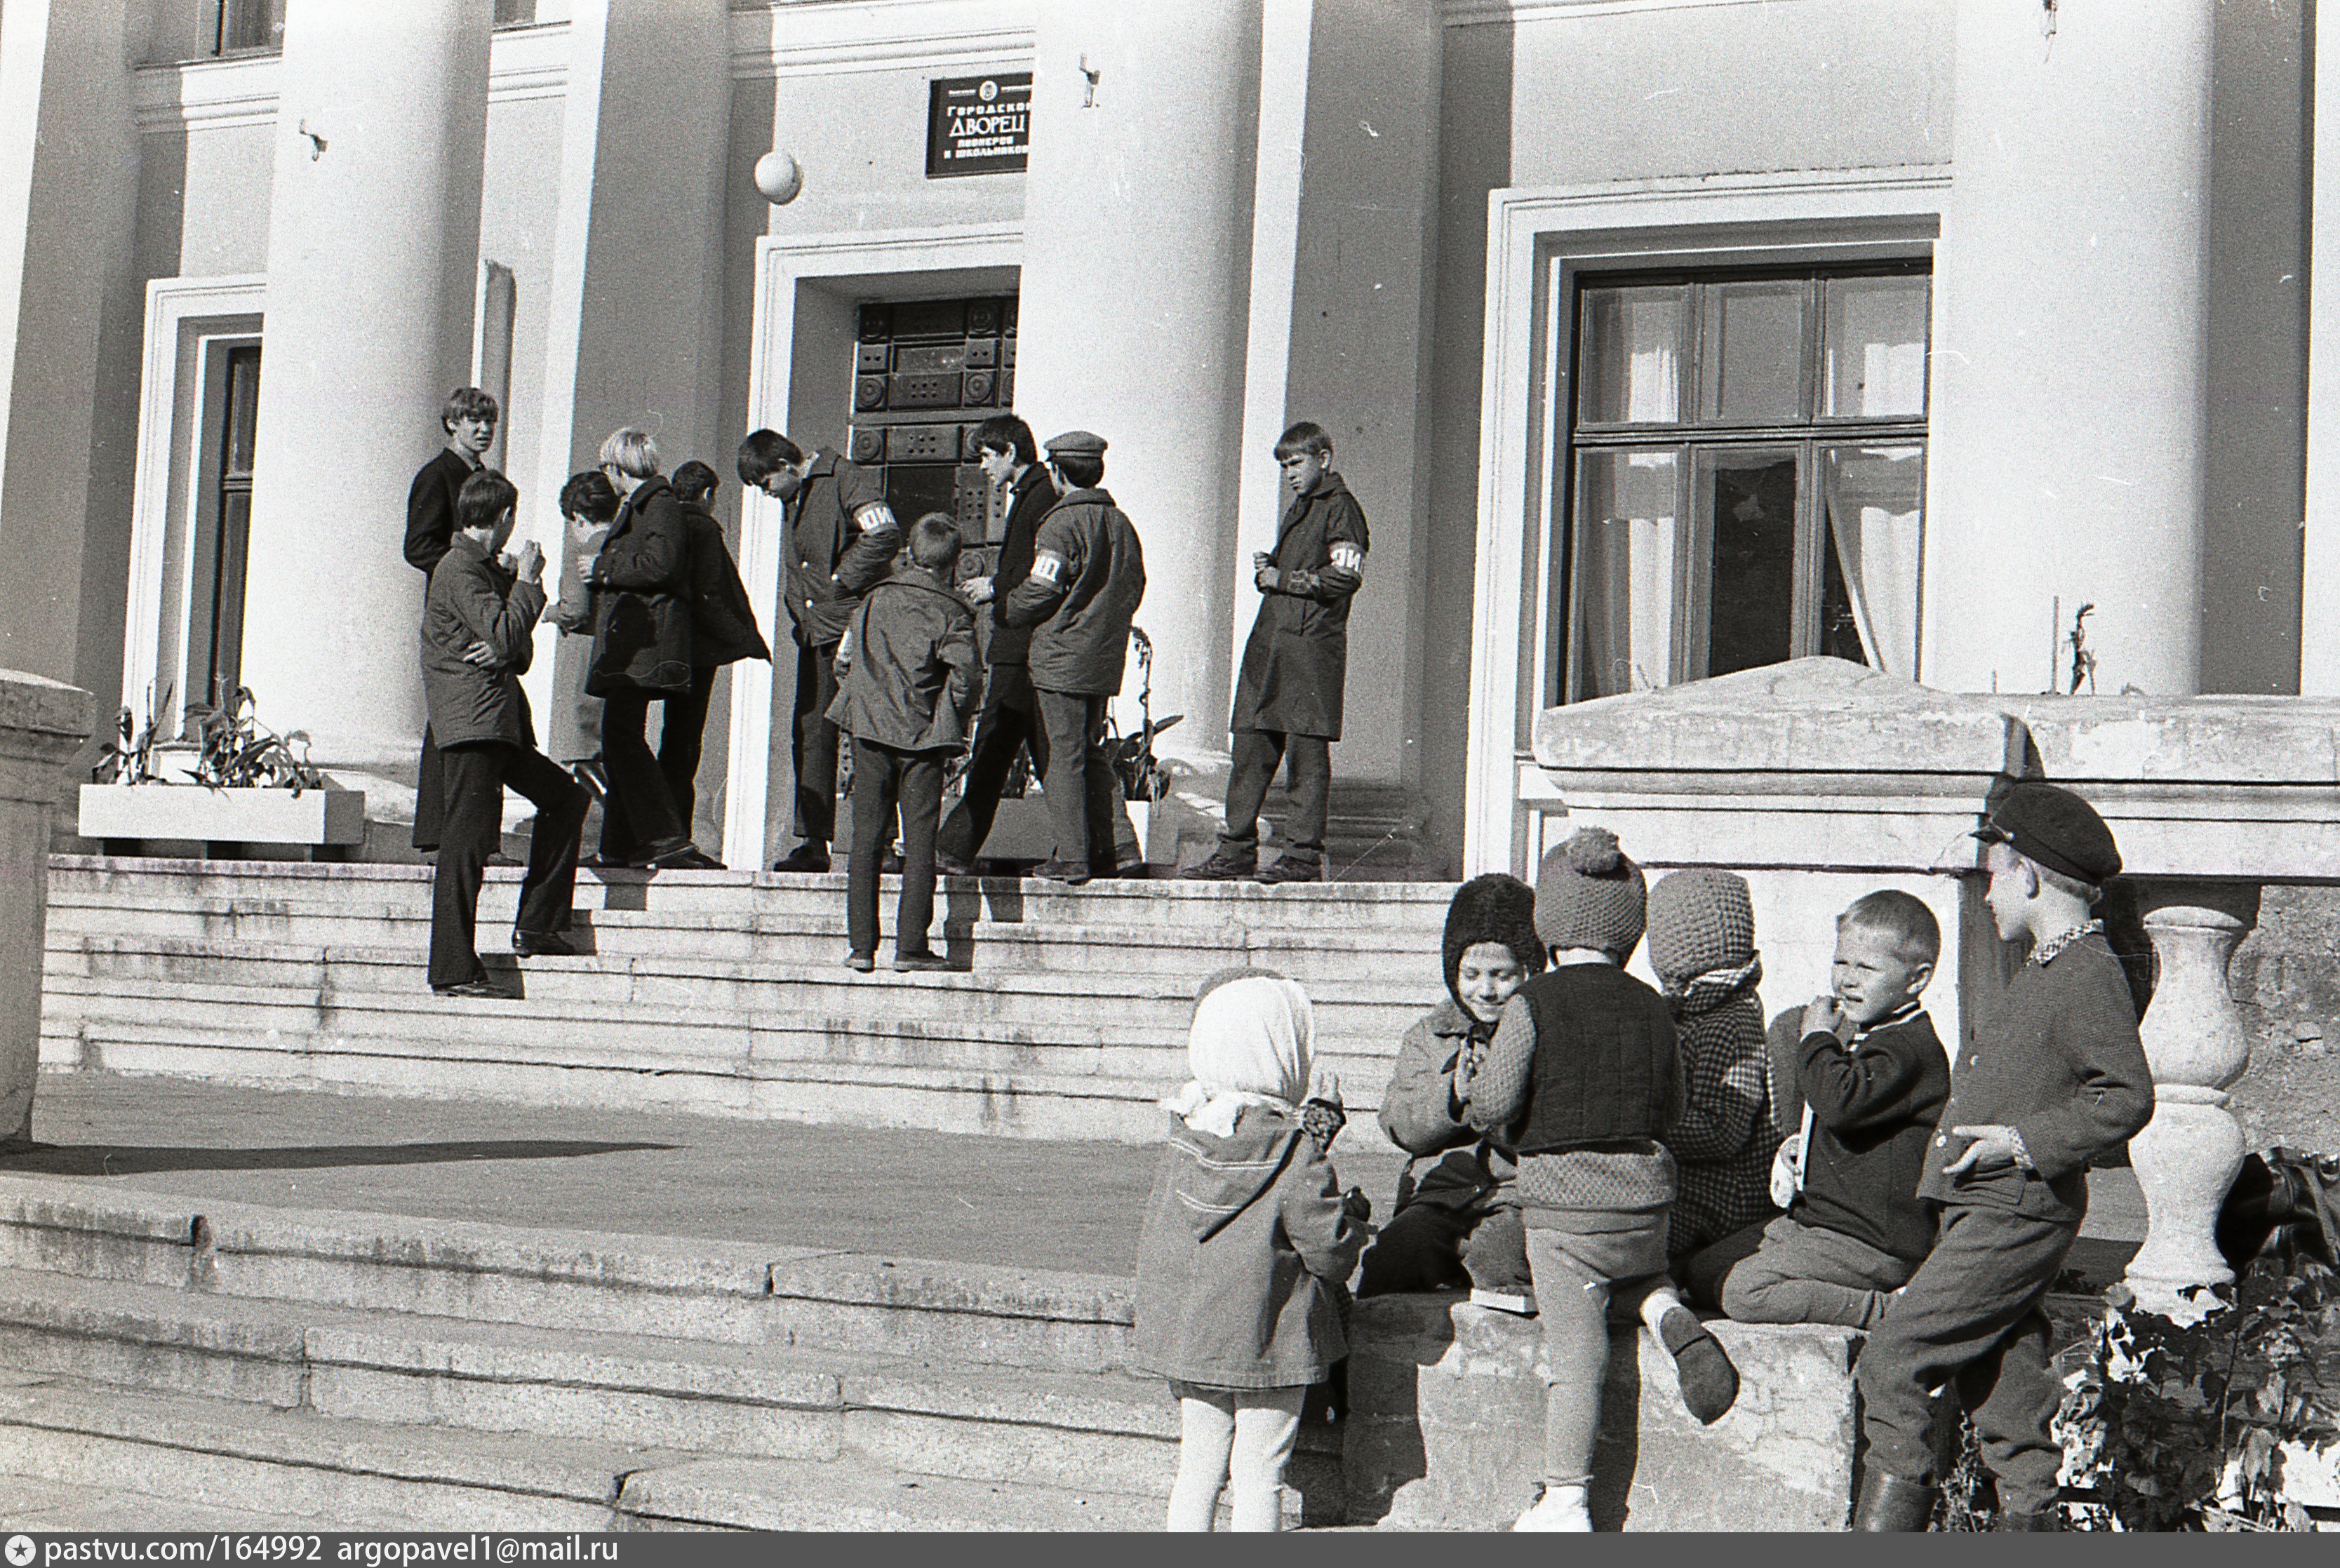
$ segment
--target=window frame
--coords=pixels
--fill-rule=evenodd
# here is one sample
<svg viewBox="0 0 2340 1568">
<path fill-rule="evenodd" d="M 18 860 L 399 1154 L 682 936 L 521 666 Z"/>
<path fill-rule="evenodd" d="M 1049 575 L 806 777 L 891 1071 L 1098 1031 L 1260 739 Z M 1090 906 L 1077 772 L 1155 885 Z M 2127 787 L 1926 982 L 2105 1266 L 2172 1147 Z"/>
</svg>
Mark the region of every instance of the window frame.
<svg viewBox="0 0 2340 1568">
<path fill-rule="evenodd" d="M 1586 453 L 1667 451 L 1675 454 L 1675 517 L 1692 557 L 1696 556 L 1698 479 L 1702 456 L 1718 451 L 1794 447 L 1799 466 L 1794 546 L 1790 658 L 1819 650 L 1828 548 L 1819 469 L 1827 449 L 1867 445 L 1928 445 L 1931 404 L 1930 375 L 1924 412 L 1915 416 L 1829 415 L 1825 412 L 1827 284 L 1840 279 L 1921 276 L 1931 286 L 1935 268 L 1929 255 L 1712 265 L 1577 266 L 1567 269 L 1568 327 L 1559 351 L 1552 491 L 1552 604 L 1558 613 L 1552 658 L 1537 681 L 1546 701 L 1556 706 L 1591 700 L 1599 693 L 1576 691 L 1584 587 L 1578 567 L 1582 461 Z M 1800 282 L 1804 284 L 1799 395 L 1809 417 L 1797 422 L 1735 422 L 1705 418 L 1710 288 L 1749 282 Z M 1674 422 L 1591 421 L 1581 418 L 1595 291 L 1659 286 L 1688 288 L 1685 334 Z M 1697 564 L 1677 569 L 1675 646 L 1667 654 L 1667 684 L 1681 683 L 1692 660 L 1685 629 L 1700 618 L 1690 605 Z M 1929 298 L 1927 352 L 1930 360 L 1932 321 Z"/>
</svg>

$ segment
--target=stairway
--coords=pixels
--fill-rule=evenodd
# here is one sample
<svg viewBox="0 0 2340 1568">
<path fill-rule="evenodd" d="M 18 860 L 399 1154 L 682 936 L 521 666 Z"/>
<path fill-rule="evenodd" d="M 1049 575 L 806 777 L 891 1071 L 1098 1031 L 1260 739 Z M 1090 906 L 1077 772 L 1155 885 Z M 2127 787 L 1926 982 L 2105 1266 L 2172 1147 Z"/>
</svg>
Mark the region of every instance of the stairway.
<svg viewBox="0 0 2340 1568">
<path fill-rule="evenodd" d="M 794 1249 L 220 1205 L 49 1178 L 0 1178 L 0 1484 L 164 1499 L 170 1518 L 234 1516 L 329 1529 L 1156 1529 L 1175 1464 L 1176 1411 L 1160 1382 L 1122 1370 L 1130 1305 L 1127 1280 Z M 1304 1426 L 1286 1506 L 1311 1521 L 1337 1522 L 1343 1511 L 1337 1431 L 1315 1410 Z"/>
<path fill-rule="evenodd" d="M 780 877 L 762 872 L 583 874 L 577 891 L 580 958 L 489 961 L 522 1001 L 439 999 L 425 984 L 430 868 L 57 856 L 51 862 L 42 1043 L 44 1066 L 439 1097 L 709 1111 L 772 1118 L 1035 1136 L 1147 1140 L 1159 1134 L 1158 1097 L 1185 1076 L 1185 1037 L 1195 982 L 1225 965 L 1264 964 L 1303 980 L 1315 1001 L 1318 1055 L 1346 1088 L 1353 1137 L 1378 1138 L 1370 1118 L 1403 1030 L 1440 995 L 1437 943 L 1451 886 L 1390 882 L 1276 887 L 1122 880 L 1074 888 L 1016 878 L 950 879 L 939 896 L 937 942 L 966 968 L 960 974 L 856 976 L 843 968 L 843 876 Z M 511 919 L 519 872 L 491 870 L 480 911 L 483 948 Z"/>
</svg>

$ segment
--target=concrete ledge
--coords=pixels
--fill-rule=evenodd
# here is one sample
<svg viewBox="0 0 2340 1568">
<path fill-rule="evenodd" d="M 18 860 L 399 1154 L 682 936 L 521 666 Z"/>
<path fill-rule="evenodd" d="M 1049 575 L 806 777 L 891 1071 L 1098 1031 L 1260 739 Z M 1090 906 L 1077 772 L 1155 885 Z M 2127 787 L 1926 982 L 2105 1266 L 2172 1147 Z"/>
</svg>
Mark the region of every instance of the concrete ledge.
<svg viewBox="0 0 2340 1568">
<path fill-rule="evenodd" d="M 1849 1518 L 1858 1419 L 1850 1368 L 1859 1336 L 1849 1329 L 1710 1324 L 1740 1369 L 1742 1388 L 1734 1408 L 1711 1428 L 1701 1428 L 1682 1408 L 1670 1357 L 1638 1328 L 1614 1330 L 1591 1499 L 1596 1528 L 1637 1531 L 1842 1531 Z M 1353 1315 L 1344 1468 L 1351 1523 L 1414 1530 L 1503 1530 L 1530 1502 L 1541 1479 L 1545 1365 L 1538 1322 L 1470 1305 L 1460 1295 L 1382 1296 L 1356 1303 Z"/>
</svg>

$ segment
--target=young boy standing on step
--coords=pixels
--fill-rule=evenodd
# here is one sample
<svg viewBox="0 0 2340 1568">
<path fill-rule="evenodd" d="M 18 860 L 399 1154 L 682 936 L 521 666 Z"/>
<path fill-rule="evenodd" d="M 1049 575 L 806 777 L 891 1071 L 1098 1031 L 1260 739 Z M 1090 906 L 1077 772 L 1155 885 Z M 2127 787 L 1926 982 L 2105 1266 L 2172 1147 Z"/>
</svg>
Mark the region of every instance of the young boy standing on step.
<svg viewBox="0 0 2340 1568">
<path fill-rule="evenodd" d="M 1330 786 L 1329 746 L 1341 737 L 1347 622 L 1351 600 L 1358 590 L 1369 539 L 1364 514 L 1332 465 L 1334 444 L 1323 426 L 1304 421 L 1288 428 L 1274 450 L 1289 496 L 1274 551 L 1254 555 L 1254 582 L 1263 600 L 1244 656 L 1231 720 L 1233 763 L 1226 800 L 1226 822 L 1217 851 L 1185 874 L 1195 879 L 1254 878 L 1265 883 L 1321 880 Z M 1264 871 L 1257 868 L 1258 816 L 1280 761 L 1288 763 L 1293 814 L 1284 829 L 1289 847 Z"/>
<path fill-rule="evenodd" d="M 1482 1064 L 1454 1089 L 1467 1124 L 1486 1133 L 1506 1128 L 1521 1157 L 1518 1190 L 1525 1216 L 1527 1254 L 1548 1356 L 1543 1494 L 1513 1525 L 1522 1532 L 1591 1531 L 1587 1500 L 1610 1346 L 1610 1311 L 1644 1323 L 1673 1357 L 1685 1405 L 1701 1424 L 1718 1421 L 1736 1398 L 1739 1378 L 1730 1359 L 1681 1299 L 1666 1275 L 1668 1224 L 1675 1189 L 1675 1162 L 1660 1138 L 1683 1109 L 1682 1073 L 1667 1002 L 1621 968 L 1644 934 L 1645 878 L 1607 830 L 1590 828 L 1545 855 L 1538 875 L 1534 923 L 1554 967 L 1527 982 L 1505 1006 Z"/>
<path fill-rule="evenodd" d="M 1721 1302 L 1730 1317 L 1741 1322 L 1833 1324 L 1870 1330 L 1934 1245 L 1935 1216 L 1917 1191 L 1949 1085 L 1948 1059 L 1919 1000 L 1939 955 L 1939 925 L 1924 902 L 1906 892 L 1882 889 L 1856 900 L 1838 919 L 1832 992 L 1805 1007 L 1795 1076 L 1803 1108 L 1798 1143 L 1783 1150 L 1784 1171 L 1775 1167 L 1773 1197 L 1790 1211 L 1766 1225 L 1759 1250 L 1735 1264 L 1721 1284 Z"/>
<path fill-rule="evenodd" d="M 1976 835 L 1986 841 L 1987 902 L 2001 941 L 2028 940 L 2032 951 L 1987 1019 L 1973 1031 L 1929 1148 L 1919 1195 L 1941 1207 L 1936 1245 L 1869 1338 L 1858 1365 L 1869 1462 L 1853 1523 L 1857 1531 L 1924 1531 L 1933 1505 L 1932 1392 L 1952 1382 L 1972 1418 L 1998 1491 L 2003 1528 L 2056 1529 L 2060 1448 L 2048 1430 L 2063 1393 L 2048 1359 L 2049 1326 L 2041 1306 L 2086 1215 L 2085 1167 L 2141 1129 L 2154 1112 L 2153 1087 L 2128 983 L 2090 910 L 2122 862 L 2110 829 L 2080 796 L 2039 780 L 2020 780 L 2004 789 Z"/>
<path fill-rule="evenodd" d="M 932 511 L 919 518 L 910 530 L 909 561 L 868 590 L 855 609 L 834 657 L 838 692 L 827 718 L 852 738 L 854 768 L 852 799 L 853 851 L 848 872 L 848 968 L 866 973 L 875 968 L 880 849 L 892 834 L 897 809 L 902 829 L 903 871 L 897 912 L 895 968 L 898 971 L 941 970 L 950 965 L 929 947 L 935 879 L 935 847 L 947 762 L 964 747 L 979 664 L 972 610 L 949 585 L 962 541 L 951 516 Z"/>
</svg>

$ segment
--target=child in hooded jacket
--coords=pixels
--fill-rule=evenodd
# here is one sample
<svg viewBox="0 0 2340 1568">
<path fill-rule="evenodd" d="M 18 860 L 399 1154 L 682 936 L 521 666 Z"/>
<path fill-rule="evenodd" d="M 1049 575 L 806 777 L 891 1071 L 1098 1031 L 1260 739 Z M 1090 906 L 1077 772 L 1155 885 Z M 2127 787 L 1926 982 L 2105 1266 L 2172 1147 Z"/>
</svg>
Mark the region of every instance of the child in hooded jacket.
<svg viewBox="0 0 2340 1568">
<path fill-rule="evenodd" d="M 1648 891 L 1647 939 L 1649 957 L 1672 1014 L 1683 1072 L 1684 1109 L 1662 1138 L 1677 1165 L 1677 1191 L 1670 1222 L 1669 1256 L 1679 1261 L 1772 1215 L 1770 1168 L 1783 1136 L 1772 1109 L 1765 1026 L 1756 990 L 1761 976 L 1748 882 L 1739 876 L 1720 870 L 1690 869 L 1665 876 Z"/>
<path fill-rule="evenodd" d="M 1353 1188 L 1345 1196 L 1317 1138 L 1336 1130 L 1308 1100 L 1313 1053 L 1311 1004 L 1299 984 L 1268 971 L 1235 970 L 1206 978 L 1198 993 L 1188 1047 L 1193 1078 L 1163 1106 L 1172 1113 L 1169 1136 L 1139 1243 L 1132 1366 L 1166 1378 L 1182 1409 L 1181 1462 L 1166 1511 L 1170 1531 L 1209 1531 L 1222 1488 L 1229 1488 L 1233 1528 L 1238 1531 L 1276 1531 L 1283 1474 L 1295 1441 L 1304 1394 L 1347 1353 L 1337 1297 L 1370 1232 L 1368 1202 Z"/>
</svg>

